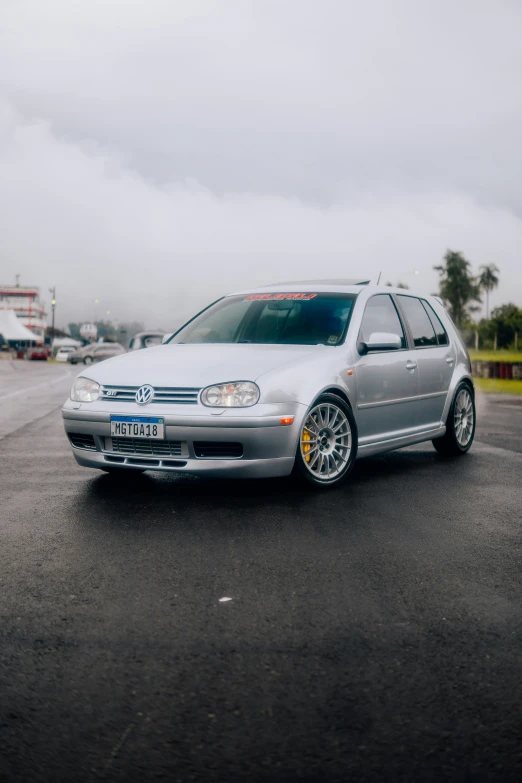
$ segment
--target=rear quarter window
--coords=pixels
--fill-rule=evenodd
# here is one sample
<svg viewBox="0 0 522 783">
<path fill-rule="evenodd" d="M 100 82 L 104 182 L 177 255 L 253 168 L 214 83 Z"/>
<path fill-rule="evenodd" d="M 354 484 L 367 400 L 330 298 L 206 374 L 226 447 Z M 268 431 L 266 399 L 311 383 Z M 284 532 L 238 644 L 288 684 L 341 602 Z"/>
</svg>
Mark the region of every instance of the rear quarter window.
<svg viewBox="0 0 522 783">
<path fill-rule="evenodd" d="M 445 345 L 449 345 L 449 337 L 442 323 L 432 307 L 426 300 L 421 300 L 436 333 L 438 345 L 444 346 Z"/>
<path fill-rule="evenodd" d="M 411 296 L 397 295 L 407 320 L 413 337 L 415 347 L 428 347 L 437 346 L 437 337 L 429 317 L 420 299 Z"/>
</svg>

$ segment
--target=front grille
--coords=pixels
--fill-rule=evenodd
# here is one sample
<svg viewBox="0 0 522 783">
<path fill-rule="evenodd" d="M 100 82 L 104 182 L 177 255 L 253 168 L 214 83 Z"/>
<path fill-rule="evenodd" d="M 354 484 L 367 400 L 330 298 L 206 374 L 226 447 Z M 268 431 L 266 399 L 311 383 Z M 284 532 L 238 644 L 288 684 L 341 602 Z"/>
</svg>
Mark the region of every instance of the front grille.
<svg viewBox="0 0 522 783">
<path fill-rule="evenodd" d="M 182 456 L 182 443 L 178 441 L 159 441 L 143 439 L 121 438 L 112 437 L 112 452 L 122 454 L 178 457 Z M 106 449 L 109 444 L 110 441 L 107 437 L 106 442 Z"/>
<path fill-rule="evenodd" d="M 96 451 L 96 447 L 94 439 L 92 435 L 79 433 L 68 433 L 69 438 L 73 446 L 76 448 L 94 451 Z"/>
<path fill-rule="evenodd" d="M 154 387 L 154 394 L 153 403 L 179 404 L 197 404 L 200 389 L 192 387 Z M 136 393 L 140 387 L 136 386 L 114 386 L 109 385 L 101 387 L 101 399 L 108 401 L 125 402 L 135 402 L 135 397 Z"/>
<path fill-rule="evenodd" d="M 234 442 L 195 442 L 193 444 L 196 457 L 202 459 L 215 459 L 240 458 L 243 454 L 243 444 Z"/>
</svg>

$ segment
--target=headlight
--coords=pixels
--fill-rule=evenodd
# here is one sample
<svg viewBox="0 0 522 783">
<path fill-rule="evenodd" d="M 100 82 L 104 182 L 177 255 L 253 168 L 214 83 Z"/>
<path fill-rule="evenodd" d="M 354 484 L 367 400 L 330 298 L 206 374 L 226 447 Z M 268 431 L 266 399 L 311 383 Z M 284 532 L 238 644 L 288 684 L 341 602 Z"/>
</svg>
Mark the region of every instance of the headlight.
<svg viewBox="0 0 522 783">
<path fill-rule="evenodd" d="M 215 407 L 250 407 L 258 402 L 260 394 L 259 388 L 255 383 L 251 382 L 241 381 L 211 386 L 204 389 L 201 395 L 201 400 L 204 405 Z"/>
<path fill-rule="evenodd" d="M 96 401 L 99 397 L 100 389 L 100 385 L 97 383 L 84 377 L 78 377 L 74 382 L 71 391 L 71 400 L 81 402 L 91 402 Z"/>
</svg>

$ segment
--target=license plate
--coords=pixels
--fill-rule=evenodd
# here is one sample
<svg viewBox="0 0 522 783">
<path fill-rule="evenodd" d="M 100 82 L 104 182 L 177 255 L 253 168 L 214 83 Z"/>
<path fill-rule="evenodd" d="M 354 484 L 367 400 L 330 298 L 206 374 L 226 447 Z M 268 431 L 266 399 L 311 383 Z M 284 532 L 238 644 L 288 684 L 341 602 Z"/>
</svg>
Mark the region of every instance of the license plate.
<svg viewBox="0 0 522 783">
<path fill-rule="evenodd" d="M 111 415 L 110 420 L 111 432 L 111 436 L 116 437 L 142 438 L 149 439 L 164 439 L 164 418 L 158 417 Z"/>
</svg>

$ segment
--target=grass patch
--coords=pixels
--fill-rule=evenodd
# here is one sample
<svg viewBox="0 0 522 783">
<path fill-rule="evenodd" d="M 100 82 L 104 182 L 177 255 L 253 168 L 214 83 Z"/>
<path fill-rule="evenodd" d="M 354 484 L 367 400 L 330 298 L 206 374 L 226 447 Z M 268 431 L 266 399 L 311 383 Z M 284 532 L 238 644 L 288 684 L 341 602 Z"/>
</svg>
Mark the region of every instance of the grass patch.
<svg viewBox="0 0 522 783">
<path fill-rule="evenodd" d="M 470 349 L 469 351 L 470 357 L 472 361 L 482 361 L 513 362 L 522 362 L 522 352 L 520 351 L 499 350 L 495 351 L 491 350 L 483 350 L 475 351 Z"/>
<path fill-rule="evenodd" d="M 477 388 L 486 393 L 514 394 L 518 395 L 522 395 L 522 380 L 509 380 L 485 378 L 474 378 L 474 382 Z"/>
</svg>

